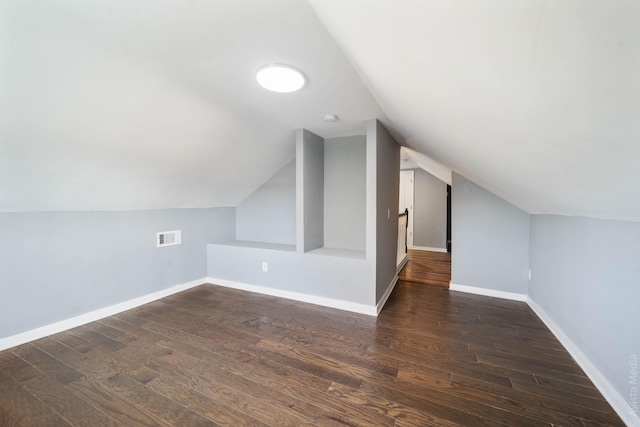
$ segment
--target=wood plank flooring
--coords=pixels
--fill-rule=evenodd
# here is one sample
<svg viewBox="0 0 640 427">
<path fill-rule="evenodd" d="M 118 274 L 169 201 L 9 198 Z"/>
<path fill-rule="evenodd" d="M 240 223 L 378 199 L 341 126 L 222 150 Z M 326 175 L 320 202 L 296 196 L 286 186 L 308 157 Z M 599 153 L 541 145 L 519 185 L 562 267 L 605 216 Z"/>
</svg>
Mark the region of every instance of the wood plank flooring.
<svg viewBox="0 0 640 427">
<path fill-rule="evenodd" d="M 451 280 L 451 254 L 431 251 L 408 249 L 408 261 L 399 274 L 400 281 L 401 280 L 448 288 Z"/>
<path fill-rule="evenodd" d="M 561 345 L 525 304 L 452 292 L 442 288 L 399 281 L 382 314 L 377 318 L 209 285 L 205 285 L 85 326 L 0 352 L 0 425 L 5 426 L 472 426 L 622 426 L 622 422 Z"/>
</svg>

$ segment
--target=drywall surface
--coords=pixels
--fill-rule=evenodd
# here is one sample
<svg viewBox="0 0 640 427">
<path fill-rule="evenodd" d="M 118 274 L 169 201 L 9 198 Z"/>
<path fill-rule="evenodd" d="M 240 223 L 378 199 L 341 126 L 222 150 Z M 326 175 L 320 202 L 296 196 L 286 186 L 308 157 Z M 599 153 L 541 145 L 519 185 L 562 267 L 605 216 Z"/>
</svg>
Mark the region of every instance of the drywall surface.
<svg viewBox="0 0 640 427">
<path fill-rule="evenodd" d="M 414 217 L 413 221 L 414 227 L 413 242 L 414 246 L 434 248 L 442 249 L 446 249 L 447 189 L 447 184 L 429 173 L 421 169 L 414 169 Z"/>
<path fill-rule="evenodd" d="M 339 248 L 364 251 L 366 242 L 366 136 L 352 136 L 350 137 L 325 139 L 324 178 L 324 247 Z"/>
<path fill-rule="evenodd" d="M 452 196 L 452 283 L 459 285 L 469 286 L 520 294 L 527 294 L 529 259 L 529 214 L 461 176 L 455 172 L 453 176 Z"/>
<path fill-rule="evenodd" d="M 207 266 L 208 276 L 214 279 L 219 279 L 251 285 L 342 301 L 374 306 L 372 287 L 373 275 L 369 263 L 364 259 L 357 259 L 337 256 L 318 255 L 285 250 L 277 250 L 260 247 L 248 247 L 231 243 L 227 244 L 210 244 L 207 248 Z M 267 262 L 268 272 L 262 271 L 262 262 Z"/>
<path fill-rule="evenodd" d="M 376 303 L 382 298 L 396 275 L 397 259 L 398 217 L 400 170 L 400 146 L 379 121 L 374 120 L 367 123 L 367 149 L 375 149 L 375 174 L 376 185 L 375 194 L 376 253 Z"/>
<path fill-rule="evenodd" d="M 296 245 L 296 163 L 295 158 L 239 204 L 236 209 L 236 238 L 240 240 Z"/>
<path fill-rule="evenodd" d="M 297 247 L 299 252 L 307 252 L 324 246 L 324 139 L 306 130 L 298 129 L 296 133 L 296 180 L 297 186 L 296 190 L 297 216 Z"/>
<path fill-rule="evenodd" d="M 181 209 L 141 211 L 0 213 L 0 292 L 2 303 L 0 311 L 0 338 L 10 336 L 190 281 L 206 277 L 206 247 L 207 243 L 234 238 L 234 208 L 214 208 L 209 209 Z M 156 244 L 156 232 L 182 230 L 182 244 L 158 248 Z"/>
<path fill-rule="evenodd" d="M 630 402 L 632 390 L 636 385 L 630 384 L 631 368 L 629 364 L 632 358 L 640 358 L 640 335 L 637 328 L 640 323 L 640 312 L 638 305 L 640 298 L 640 223 L 548 215 L 533 215 L 531 222 L 531 257 L 532 280 L 529 286 L 529 297 L 540 306 L 607 379 L 625 401 Z"/>
</svg>

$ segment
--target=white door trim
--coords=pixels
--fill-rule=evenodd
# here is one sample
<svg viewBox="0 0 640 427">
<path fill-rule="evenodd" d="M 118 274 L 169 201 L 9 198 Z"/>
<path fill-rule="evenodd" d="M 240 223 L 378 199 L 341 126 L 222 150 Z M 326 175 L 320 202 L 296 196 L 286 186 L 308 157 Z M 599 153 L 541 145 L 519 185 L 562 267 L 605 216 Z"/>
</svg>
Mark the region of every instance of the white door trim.
<svg viewBox="0 0 640 427">
<path fill-rule="evenodd" d="M 409 210 L 409 217 L 407 233 L 407 246 L 413 246 L 414 216 L 414 187 L 415 177 L 414 170 L 402 170 L 400 173 L 400 195 L 399 199 L 401 204 L 403 199 L 402 195 L 404 194 L 405 198 L 405 204 L 406 206 L 399 206 L 399 213 L 404 212 L 405 207 Z"/>
</svg>

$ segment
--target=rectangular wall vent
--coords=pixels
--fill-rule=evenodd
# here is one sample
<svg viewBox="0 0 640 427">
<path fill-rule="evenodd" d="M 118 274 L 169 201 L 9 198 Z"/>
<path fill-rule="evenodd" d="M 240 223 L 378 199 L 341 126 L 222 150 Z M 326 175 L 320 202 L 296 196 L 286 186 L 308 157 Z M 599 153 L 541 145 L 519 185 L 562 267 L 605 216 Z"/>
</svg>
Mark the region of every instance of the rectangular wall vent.
<svg viewBox="0 0 640 427">
<path fill-rule="evenodd" d="M 172 231 L 158 232 L 157 234 L 157 247 L 161 247 L 181 244 L 181 230 L 176 230 Z"/>
</svg>

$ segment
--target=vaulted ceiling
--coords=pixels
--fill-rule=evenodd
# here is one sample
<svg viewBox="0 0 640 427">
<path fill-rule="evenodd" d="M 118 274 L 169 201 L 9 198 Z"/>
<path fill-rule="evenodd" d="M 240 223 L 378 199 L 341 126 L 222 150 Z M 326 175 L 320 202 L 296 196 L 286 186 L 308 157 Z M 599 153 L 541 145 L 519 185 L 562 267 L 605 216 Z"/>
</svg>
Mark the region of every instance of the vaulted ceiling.
<svg viewBox="0 0 640 427">
<path fill-rule="evenodd" d="M 530 212 L 640 219 L 640 2 L 631 0 L 314 0 L 46 0 L 2 0 L 0 10 L 0 211 L 127 209 L 233 206 L 294 157 L 293 129 L 303 127 L 326 137 L 364 133 L 364 120 L 378 117 L 404 143 Z M 269 62 L 285 62 L 302 69 L 310 83 L 295 94 L 269 93 L 255 83 L 254 70 Z M 342 120 L 331 124 L 321 120 L 324 113 L 336 113 Z"/>
<path fill-rule="evenodd" d="M 383 115 L 377 104 L 307 2 L 296 0 L 88 0 L 1 0 L 0 5 L 0 50 L 2 57 L 0 109 L 0 210 L 99 210 L 235 206 L 295 156 L 294 130 L 302 126 L 325 136 L 364 133 L 364 120 Z M 309 83 L 299 94 L 271 94 L 256 83 L 255 71 L 265 63 L 282 62 L 295 65 L 306 73 Z M 343 120 L 330 126 L 321 119 L 325 113 L 337 113 Z"/>
</svg>

